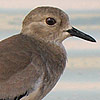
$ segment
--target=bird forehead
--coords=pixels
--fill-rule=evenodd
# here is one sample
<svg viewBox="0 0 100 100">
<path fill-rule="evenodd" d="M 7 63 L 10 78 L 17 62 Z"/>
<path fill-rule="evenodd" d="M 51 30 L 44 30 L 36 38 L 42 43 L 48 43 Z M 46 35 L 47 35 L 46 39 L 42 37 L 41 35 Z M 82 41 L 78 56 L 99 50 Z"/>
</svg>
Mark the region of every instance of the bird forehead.
<svg viewBox="0 0 100 100">
<path fill-rule="evenodd" d="M 30 12 L 30 17 L 32 15 L 33 16 L 40 15 L 41 17 L 44 16 L 48 16 L 60 18 L 68 18 L 67 14 L 61 10 L 57 8 L 51 7 L 40 7 L 36 8 Z"/>
<path fill-rule="evenodd" d="M 34 9 L 34 11 L 38 11 L 43 13 L 47 13 L 48 15 L 48 13 L 57 14 L 61 14 L 63 11 L 57 8 L 51 7 L 36 7 L 38 8 Z"/>
<path fill-rule="evenodd" d="M 32 10 L 25 18 L 23 22 L 24 27 L 25 26 L 33 22 L 39 22 L 37 21 L 41 22 L 45 20 L 46 18 L 50 17 L 54 18 L 57 22 L 62 22 L 62 25 L 68 23 L 69 23 L 69 18 L 67 14 L 65 12 L 58 8 L 53 7 L 49 7 L 43 6 L 45 7 L 38 7 Z"/>
</svg>

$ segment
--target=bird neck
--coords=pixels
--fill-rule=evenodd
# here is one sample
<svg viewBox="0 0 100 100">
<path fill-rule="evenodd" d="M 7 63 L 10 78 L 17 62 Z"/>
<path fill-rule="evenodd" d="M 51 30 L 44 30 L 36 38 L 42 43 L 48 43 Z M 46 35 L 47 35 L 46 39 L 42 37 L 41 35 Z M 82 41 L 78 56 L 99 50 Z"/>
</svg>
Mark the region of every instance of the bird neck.
<svg viewBox="0 0 100 100">
<path fill-rule="evenodd" d="M 44 61 L 47 65 L 47 69 L 51 69 L 49 70 L 53 73 L 51 74 L 56 76 L 56 75 L 60 76 L 64 69 L 66 64 L 66 52 L 63 45 L 61 44 L 63 43 L 56 43 L 52 41 L 37 40 L 35 38 L 35 44 L 38 50 L 38 51 L 41 55 L 42 58 L 43 56 Z"/>
<path fill-rule="evenodd" d="M 50 69 L 52 73 L 53 74 L 57 74 L 58 75 L 59 74 L 60 75 L 63 71 L 65 67 L 66 61 L 67 56 L 66 58 L 66 52 L 63 45 L 61 44 L 63 43 L 52 41 L 46 41 L 43 39 L 32 37 L 30 37 L 26 35 L 21 34 L 25 37 L 28 38 L 28 39 L 30 42 L 33 49 L 35 49 L 42 58 L 44 61 L 44 65 L 45 63 L 47 67 L 46 68 Z"/>
</svg>

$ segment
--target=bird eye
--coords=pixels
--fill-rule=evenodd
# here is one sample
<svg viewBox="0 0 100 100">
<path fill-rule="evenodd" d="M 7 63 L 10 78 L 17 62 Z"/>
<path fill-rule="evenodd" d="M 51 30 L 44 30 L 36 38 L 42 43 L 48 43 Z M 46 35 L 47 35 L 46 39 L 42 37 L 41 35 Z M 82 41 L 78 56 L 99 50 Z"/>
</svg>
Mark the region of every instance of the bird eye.
<svg viewBox="0 0 100 100">
<path fill-rule="evenodd" d="M 49 17 L 46 19 L 46 23 L 49 25 L 54 25 L 56 22 L 57 21 L 53 18 Z"/>
</svg>

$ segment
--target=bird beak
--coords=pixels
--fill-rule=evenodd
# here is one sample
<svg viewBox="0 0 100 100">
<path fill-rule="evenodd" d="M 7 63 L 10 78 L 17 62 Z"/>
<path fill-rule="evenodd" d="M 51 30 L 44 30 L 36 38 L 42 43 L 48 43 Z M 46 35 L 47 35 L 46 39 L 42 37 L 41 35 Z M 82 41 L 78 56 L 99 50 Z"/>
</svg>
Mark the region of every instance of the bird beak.
<svg viewBox="0 0 100 100">
<path fill-rule="evenodd" d="M 80 31 L 73 27 L 71 27 L 73 28 L 66 31 L 67 32 L 72 36 L 75 36 L 83 39 L 88 41 L 95 42 L 96 42 L 96 40 L 90 36 Z"/>
</svg>

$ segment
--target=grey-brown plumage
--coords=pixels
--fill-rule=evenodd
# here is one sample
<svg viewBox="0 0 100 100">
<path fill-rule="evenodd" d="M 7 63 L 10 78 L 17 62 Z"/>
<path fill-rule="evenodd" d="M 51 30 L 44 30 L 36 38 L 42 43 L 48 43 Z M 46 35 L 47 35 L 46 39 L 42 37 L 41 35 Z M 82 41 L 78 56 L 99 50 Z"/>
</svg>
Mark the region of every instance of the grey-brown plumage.
<svg viewBox="0 0 100 100">
<path fill-rule="evenodd" d="M 0 100 L 20 100 L 18 99 L 27 100 L 40 100 L 53 88 L 60 77 L 65 67 L 66 61 L 66 53 L 62 44 L 63 40 L 68 37 L 73 36 L 73 33 L 79 33 L 80 32 L 82 37 L 80 38 L 83 38 L 82 33 L 83 35 L 83 33 L 79 31 L 74 31 L 76 30 L 72 27 L 70 25 L 68 17 L 64 12 L 57 8 L 49 7 L 39 7 L 32 11 L 28 14 L 23 22 L 22 30 L 20 34 L 11 37 L 4 40 L 0 42 Z M 94 42 L 93 38 L 85 34 L 85 39 Z"/>
</svg>

